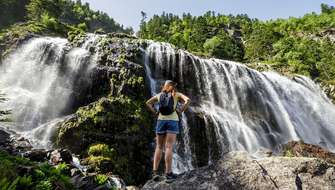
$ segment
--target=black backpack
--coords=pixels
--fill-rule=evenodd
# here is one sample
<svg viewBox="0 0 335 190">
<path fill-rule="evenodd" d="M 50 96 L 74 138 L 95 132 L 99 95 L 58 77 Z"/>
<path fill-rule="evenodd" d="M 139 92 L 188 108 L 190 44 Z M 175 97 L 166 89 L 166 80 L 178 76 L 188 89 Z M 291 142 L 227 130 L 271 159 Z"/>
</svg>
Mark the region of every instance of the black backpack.
<svg viewBox="0 0 335 190">
<path fill-rule="evenodd" d="M 174 111 L 174 99 L 171 93 L 163 92 L 162 92 L 160 96 L 159 103 L 159 112 L 163 115 L 169 115 L 173 113 Z"/>
</svg>

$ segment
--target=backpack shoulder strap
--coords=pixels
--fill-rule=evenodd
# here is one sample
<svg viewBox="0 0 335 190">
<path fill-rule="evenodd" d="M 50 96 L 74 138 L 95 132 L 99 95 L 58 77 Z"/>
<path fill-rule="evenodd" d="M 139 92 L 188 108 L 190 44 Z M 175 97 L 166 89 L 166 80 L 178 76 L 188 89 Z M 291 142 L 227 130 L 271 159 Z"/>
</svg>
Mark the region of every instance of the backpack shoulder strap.
<svg viewBox="0 0 335 190">
<path fill-rule="evenodd" d="M 155 95 L 158 101 L 160 101 L 161 92 L 160 92 Z"/>
</svg>

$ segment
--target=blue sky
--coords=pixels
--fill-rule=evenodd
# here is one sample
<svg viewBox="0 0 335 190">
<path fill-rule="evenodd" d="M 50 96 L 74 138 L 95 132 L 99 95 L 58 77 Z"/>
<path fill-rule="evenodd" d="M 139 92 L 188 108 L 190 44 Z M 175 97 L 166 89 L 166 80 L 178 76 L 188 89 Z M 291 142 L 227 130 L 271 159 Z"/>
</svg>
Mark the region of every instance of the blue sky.
<svg viewBox="0 0 335 190">
<path fill-rule="evenodd" d="M 141 18 L 140 12 L 143 11 L 147 13 L 148 17 L 150 17 L 155 14 L 160 14 L 164 11 L 168 13 L 172 13 L 180 15 L 185 12 L 189 12 L 193 15 L 201 15 L 209 10 L 224 14 L 247 14 L 252 18 L 257 18 L 262 20 L 266 20 L 278 18 L 287 18 L 291 16 L 299 17 L 311 12 L 320 12 L 320 7 L 321 3 L 324 3 L 335 6 L 335 0 L 82 0 L 82 2 L 88 2 L 93 10 L 100 10 L 106 12 L 118 22 L 124 25 L 133 27 L 136 32 L 138 29 Z"/>
</svg>

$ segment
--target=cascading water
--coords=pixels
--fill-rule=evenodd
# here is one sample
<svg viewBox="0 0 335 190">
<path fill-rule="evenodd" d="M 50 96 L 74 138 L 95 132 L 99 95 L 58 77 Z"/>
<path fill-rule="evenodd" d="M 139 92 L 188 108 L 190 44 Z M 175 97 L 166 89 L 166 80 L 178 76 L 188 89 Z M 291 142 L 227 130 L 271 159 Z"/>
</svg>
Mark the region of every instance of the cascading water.
<svg viewBox="0 0 335 190">
<path fill-rule="evenodd" d="M 158 93 L 160 86 L 165 79 L 171 79 L 177 82 L 180 91 L 191 97 L 192 105 L 189 110 L 183 117 L 183 137 L 179 143 L 178 154 L 174 159 L 175 163 L 174 170 L 178 172 L 192 168 L 192 165 L 199 166 L 208 164 L 214 159 L 221 157 L 227 152 L 233 150 L 243 150 L 253 153 L 262 148 L 275 150 L 278 146 L 291 140 L 302 140 L 307 143 L 319 145 L 334 152 L 335 146 L 335 106 L 329 101 L 316 84 L 306 77 L 296 76 L 292 80 L 272 72 L 259 72 L 238 63 L 216 59 L 203 59 L 182 50 L 175 50 L 170 44 L 148 41 L 149 45 L 145 51 L 145 61 L 147 78 L 149 78 L 152 94 Z"/>
<path fill-rule="evenodd" d="M 149 45 L 145 51 L 145 65 L 147 77 L 150 82 L 151 95 L 157 94 L 164 79 L 171 79 L 179 83 L 178 87 L 180 91 L 191 97 L 193 106 L 182 116 L 181 138 L 178 139 L 177 153 L 174 157 L 174 171 L 178 173 L 207 164 L 232 150 L 245 150 L 251 153 L 263 148 L 275 150 L 277 146 L 291 140 L 301 139 L 307 143 L 316 144 L 335 152 L 335 107 L 326 97 L 315 83 L 306 77 L 296 76 L 292 80 L 271 72 L 258 72 L 238 63 L 216 59 L 203 59 L 182 50 L 177 50 L 168 44 L 148 41 Z M 12 129 L 28 138 L 36 148 L 50 148 L 50 139 L 58 123 L 68 118 L 75 108 L 80 106 L 80 94 L 86 94 L 81 89 L 89 88 L 91 80 L 89 76 L 96 65 L 96 54 L 91 52 L 91 47 L 95 46 L 100 36 L 89 34 L 80 48 L 71 48 L 66 39 L 45 37 L 31 39 L 3 61 L 0 67 L 0 90 L 10 99 L 1 106 L 12 110 L 12 117 L 14 121 Z"/>
<path fill-rule="evenodd" d="M 12 129 L 27 137 L 36 148 L 50 148 L 50 136 L 54 133 L 56 124 L 67 118 L 63 116 L 68 114 L 73 102 L 73 98 L 76 94 L 75 88 L 79 85 L 85 84 L 89 84 L 88 76 L 90 72 L 95 65 L 95 56 L 90 53 L 89 48 L 93 46 L 98 36 L 90 34 L 83 45 L 79 48 L 75 48 L 71 49 L 66 39 L 49 37 L 33 38 L 23 45 L 6 59 L 3 62 L 0 68 L 0 88 L 4 94 L 10 99 L 2 105 L 6 108 L 12 110 L 12 114 L 13 124 Z"/>
</svg>

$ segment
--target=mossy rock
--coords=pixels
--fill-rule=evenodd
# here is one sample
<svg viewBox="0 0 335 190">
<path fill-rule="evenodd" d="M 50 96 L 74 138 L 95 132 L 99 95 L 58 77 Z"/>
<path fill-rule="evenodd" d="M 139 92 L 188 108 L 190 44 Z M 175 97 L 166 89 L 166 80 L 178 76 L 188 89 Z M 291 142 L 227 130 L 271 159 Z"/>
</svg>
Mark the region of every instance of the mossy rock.
<svg viewBox="0 0 335 190">
<path fill-rule="evenodd" d="M 114 148 L 110 148 L 107 144 L 94 144 L 89 147 L 88 152 L 88 157 L 84 159 L 82 163 L 86 165 L 90 165 L 90 168 L 94 168 L 94 171 L 103 174 L 112 173 L 110 172 L 115 173 L 122 176 L 130 176 L 127 172 L 128 164 L 128 158 L 118 154 L 116 150 Z M 128 181 L 130 180 L 132 179 L 128 179 Z"/>
<path fill-rule="evenodd" d="M 135 36 L 124 33 L 117 33 L 113 32 L 115 33 L 108 33 L 108 36 L 114 38 L 112 37 L 123 38 L 137 39 L 137 37 Z"/>
<path fill-rule="evenodd" d="M 321 81 L 321 83 L 320 84 L 323 90 L 328 97 L 328 99 L 329 97 L 334 104 L 335 102 L 335 81 L 333 80 L 331 81 Z"/>
<path fill-rule="evenodd" d="M 91 145 L 88 150 L 88 155 L 91 156 L 98 156 L 111 157 L 115 156 L 115 150 L 111 148 L 109 148 L 109 146 L 105 144 L 94 144 L 96 145 Z"/>
<path fill-rule="evenodd" d="M 121 176 L 127 183 L 134 184 L 139 184 L 148 177 L 147 175 L 146 164 L 150 159 L 149 145 L 153 134 L 151 129 L 152 125 L 151 117 L 145 109 L 144 101 L 140 100 L 132 99 L 126 96 L 114 97 L 102 98 L 98 101 L 88 105 L 79 109 L 73 117 L 60 125 L 56 144 L 61 147 L 65 147 L 76 153 L 89 157 L 88 160 L 92 164 L 96 161 L 97 168 L 101 167 L 101 161 L 112 160 L 113 168 L 116 168 L 116 174 Z M 97 145 L 97 143 L 106 144 L 115 150 L 116 159 L 109 157 L 115 153 L 108 155 L 106 149 L 103 145 Z M 107 172 L 104 167 L 99 169 Z M 90 149 L 88 153 L 85 151 Z M 139 173 L 145 175 L 137 175 Z"/>
</svg>

